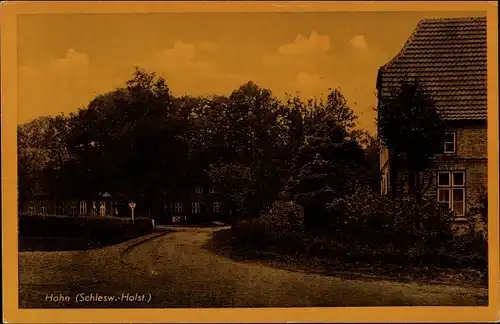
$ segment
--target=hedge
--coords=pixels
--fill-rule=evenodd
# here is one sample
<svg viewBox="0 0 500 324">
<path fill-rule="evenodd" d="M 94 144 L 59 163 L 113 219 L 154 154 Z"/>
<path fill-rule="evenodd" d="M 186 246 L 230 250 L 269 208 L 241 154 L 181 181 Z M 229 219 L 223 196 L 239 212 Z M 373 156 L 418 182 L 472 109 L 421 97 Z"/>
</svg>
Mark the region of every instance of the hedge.
<svg viewBox="0 0 500 324">
<path fill-rule="evenodd" d="M 76 239 L 81 238 L 94 241 L 100 244 L 108 244 L 121 241 L 148 234 L 153 232 L 153 225 L 151 219 L 147 218 L 136 218 L 134 222 L 129 218 L 107 217 L 81 217 L 59 216 L 25 215 L 19 215 L 18 231 L 20 237 L 32 237 L 71 238 Z"/>
<path fill-rule="evenodd" d="M 304 230 L 304 212 L 301 206 L 295 203 L 278 201 L 273 204 L 273 208 L 262 216 L 236 224 L 228 231 L 214 234 L 215 244 L 229 248 L 234 253 L 243 257 L 252 258 L 268 254 L 291 255 L 301 255 L 305 257 L 316 257 L 350 263 L 362 262 L 414 266 L 436 266 L 444 268 L 473 268 L 482 270 L 487 269 L 487 242 L 481 236 L 474 233 L 459 235 L 453 233 L 444 217 L 448 216 L 448 210 L 442 211 L 431 205 L 420 206 L 410 203 L 400 203 L 373 196 L 371 201 L 343 199 L 347 208 L 332 210 L 331 215 L 337 227 L 325 227 L 324 232 Z M 339 217 L 343 222 L 335 222 Z"/>
</svg>

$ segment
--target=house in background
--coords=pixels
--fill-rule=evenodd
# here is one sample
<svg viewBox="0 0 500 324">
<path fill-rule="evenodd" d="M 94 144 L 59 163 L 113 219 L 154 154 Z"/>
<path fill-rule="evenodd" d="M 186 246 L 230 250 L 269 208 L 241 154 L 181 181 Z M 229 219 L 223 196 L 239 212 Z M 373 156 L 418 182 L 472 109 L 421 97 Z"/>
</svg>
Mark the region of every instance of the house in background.
<svg viewBox="0 0 500 324">
<path fill-rule="evenodd" d="M 77 197 L 60 190 L 58 184 L 58 170 L 44 170 L 35 173 L 25 191 L 30 192 L 20 192 L 21 200 L 18 213 L 32 215 L 47 215 L 70 216 L 110 216 L 115 214 L 117 204 L 113 200 L 109 193 L 101 193 L 93 197 Z"/>
<path fill-rule="evenodd" d="M 203 223 L 209 221 L 218 221 L 227 222 L 230 211 L 230 204 L 221 197 L 211 186 L 200 183 L 194 187 L 179 189 L 172 189 L 165 193 L 162 210 L 155 213 L 156 224 L 183 223 Z"/>
<path fill-rule="evenodd" d="M 122 198 L 120 202 L 106 192 L 97 194 L 93 197 L 83 197 L 70 193 L 59 186 L 58 170 L 47 170 L 36 172 L 20 193 L 19 213 L 30 215 L 84 216 L 108 216 L 131 217 L 131 212 L 128 203 L 124 203 Z M 159 199 L 161 206 L 149 206 L 143 202 L 138 202 L 135 211 L 135 217 L 153 217 L 157 224 L 186 223 L 202 223 L 210 221 L 227 222 L 231 204 L 224 201 L 222 197 L 210 186 L 201 183 L 191 188 L 172 189 Z"/>
<path fill-rule="evenodd" d="M 446 139 L 442 153 L 435 157 L 437 165 L 429 187 L 425 195 L 449 206 L 454 212 L 458 220 L 463 220 L 470 216 L 472 206 L 476 204 L 482 191 L 487 185 L 487 54 L 486 17 L 471 18 L 430 19 L 421 21 L 398 55 L 378 70 L 377 86 L 379 98 L 388 95 L 389 89 L 409 76 L 416 77 L 431 94 L 438 109 L 445 112 L 447 127 Z M 381 146 L 380 152 L 381 190 L 384 195 L 401 196 L 407 193 L 408 187 L 405 171 L 397 168 L 389 162 L 399 154 L 390 148 Z"/>
</svg>

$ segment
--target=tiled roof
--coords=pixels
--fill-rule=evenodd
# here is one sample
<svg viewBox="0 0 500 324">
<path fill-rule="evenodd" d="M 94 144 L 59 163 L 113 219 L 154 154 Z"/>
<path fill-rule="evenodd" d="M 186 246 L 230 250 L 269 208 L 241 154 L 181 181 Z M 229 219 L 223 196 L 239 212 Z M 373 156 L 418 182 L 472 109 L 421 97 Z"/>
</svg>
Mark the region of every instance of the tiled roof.
<svg viewBox="0 0 500 324">
<path fill-rule="evenodd" d="M 417 78 L 428 90 L 436 102 L 437 107 L 445 112 L 448 120 L 486 120 L 487 106 L 487 54 L 486 21 L 485 17 L 477 18 L 454 18 L 422 20 L 397 56 L 380 68 L 377 83 L 377 88 L 382 96 L 387 95 L 389 89 L 406 78 Z"/>
</svg>

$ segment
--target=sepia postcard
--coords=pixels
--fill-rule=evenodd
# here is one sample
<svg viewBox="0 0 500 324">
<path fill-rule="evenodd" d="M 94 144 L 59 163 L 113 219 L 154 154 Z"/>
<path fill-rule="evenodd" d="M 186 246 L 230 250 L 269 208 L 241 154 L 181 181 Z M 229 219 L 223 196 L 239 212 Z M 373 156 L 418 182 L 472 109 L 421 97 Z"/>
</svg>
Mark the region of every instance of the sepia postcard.
<svg viewBox="0 0 500 324">
<path fill-rule="evenodd" d="M 499 306 L 498 113 L 498 15 L 496 2 L 381 2 L 375 1 L 331 2 L 265 1 L 117 2 L 6 2 L 1 4 L 2 256 L 4 321 L 11 323 L 140 323 L 421 322 L 464 322 L 497 321 Z"/>
</svg>

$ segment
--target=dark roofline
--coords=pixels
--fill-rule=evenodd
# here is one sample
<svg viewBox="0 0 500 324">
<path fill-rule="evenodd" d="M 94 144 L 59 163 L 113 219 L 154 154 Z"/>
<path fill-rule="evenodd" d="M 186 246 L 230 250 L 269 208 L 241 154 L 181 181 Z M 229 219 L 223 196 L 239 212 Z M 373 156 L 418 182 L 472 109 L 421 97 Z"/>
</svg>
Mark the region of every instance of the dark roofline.
<svg viewBox="0 0 500 324">
<path fill-rule="evenodd" d="M 419 21 L 417 25 L 398 53 L 388 62 L 380 67 L 377 72 L 376 88 L 379 95 L 380 95 L 383 75 L 388 69 L 392 67 L 394 63 L 403 57 L 412 43 L 418 33 L 425 29 L 432 29 L 430 30 L 439 29 L 441 26 L 440 22 L 444 25 L 448 24 L 454 27 L 456 24 L 472 22 L 486 22 L 487 19 L 486 16 L 468 17 L 440 18 L 424 19 Z M 466 119 L 460 120 L 460 124 L 468 122 L 475 122 L 477 121 L 476 117 L 471 119 Z M 412 77 L 412 73 L 409 73 L 408 77 Z M 481 121 L 485 120 L 484 118 L 480 118 Z M 380 104 L 380 97 L 378 101 Z"/>
<path fill-rule="evenodd" d="M 413 39 L 421 29 L 422 25 L 432 23 L 436 23 L 444 21 L 454 21 L 458 22 L 483 20 L 486 21 L 486 16 L 482 16 L 478 17 L 463 17 L 441 18 L 434 18 L 424 19 L 418 22 L 417 26 L 409 37 L 404 44 L 400 51 L 388 62 L 380 67 L 378 71 L 377 84 L 377 90 L 379 86 L 379 80 L 380 72 L 388 68 L 405 53 L 408 47 L 411 43 Z"/>
</svg>

